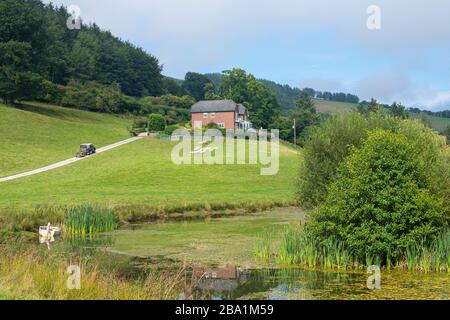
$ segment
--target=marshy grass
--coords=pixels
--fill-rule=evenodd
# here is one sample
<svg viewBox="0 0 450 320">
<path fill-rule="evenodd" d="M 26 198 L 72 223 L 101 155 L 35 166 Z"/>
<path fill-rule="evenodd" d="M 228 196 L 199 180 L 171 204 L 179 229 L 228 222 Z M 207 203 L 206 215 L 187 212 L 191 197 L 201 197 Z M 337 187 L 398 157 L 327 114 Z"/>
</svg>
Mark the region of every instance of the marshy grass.
<svg viewBox="0 0 450 320">
<path fill-rule="evenodd" d="M 189 220 L 199 218 L 235 216 L 241 216 L 283 207 L 293 207 L 297 206 L 297 201 L 257 201 L 225 202 L 200 202 L 180 204 L 150 205 L 122 205 L 111 203 L 71 205 L 42 205 L 31 208 L 0 208 L 0 243 L 23 232 L 36 233 L 39 227 L 45 225 L 49 222 L 56 226 L 66 226 L 69 230 L 69 234 L 90 234 L 87 225 L 91 220 L 86 218 L 82 212 L 89 211 L 98 213 L 100 223 L 104 218 L 103 213 L 107 212 L 108 219 L 112 225 L 110 213 L 111 213 L 117 225 L 126 225 L 132 223 L 143 223 L 161 220 Z M 109 226 L 105 231 L 111 231 Z"/>
<path fill-rule="evenodd" d="M 177 299 L 179 294 L 184 289 L 184 270 L 177 270 L 170 272 L 161 272 L 154 270 L 148 272 L 140 278 L 130 279 L 121 274 L 119 267 L 103 266 L 100 262 L 103 258 L 89 259 L 80 256 L 63 256 L 59 253 L 46 250 L 36 250 L 36 247 L 28 247 L 0 246 L 0 296 L 4 299 L 68 300 L 144 300 Z M 78 265 L 81 269 L 81 290 L 71 290 L 67 288 L 68 274 L 66 270 L 69 265 Z M 116 259 L 104 257 L 110 262 Z"/>
<path fill-rule="evenodd" d="M 276 261 L 282 265 L 293 265 L 311 269 L 331 270 L 335 269 L 344 270 L 360 269 L 372 265 L 377 265 L 382 266 L 389 270 L 390 268 L 401 270 L 428 272 L 449 272 L 450 259 L 449 255 L 450 249 L 450 230 L 442 231 L 437 238 L 431 242 L 427 242 L 423 241 L 409 245 L 405 250 L 394 255 L 390 254 L 383 258 L 378 256 L 374 256 L 356 257 L 348 248 L 345 243 L 334 238 L 330 238 L 323 242 L 319 242 L 307 232 L 305 231 L 304 227 L 298 224 L 293 224 L 288 227 L 282 232 L 280 245 L 277 248 L 269 247 L 269 244 L 273 242 L 270 234 L 261 235 L 256 253 L 260 257 L 265 258 L 276 257 Z"/>
<path fill-rule="evenodd" d="M 65 216 L 63 224 L 65 233 L 70 236 L 83 236 L 95 234 L 95 233 L 108 232 L 115 230 L 117 227 L 113 211 L 108 209 L 94 206 L 78 206 L 69 210 Z"/>
<path fill-rule="evenodd" d="M 266 230 L 259 235 L 259 238 L 255 246 L 255 254 L 257 258 L 268 259 L 272 257 L 274 250 L 274 231 L 272 231 Z"/>
</svg>

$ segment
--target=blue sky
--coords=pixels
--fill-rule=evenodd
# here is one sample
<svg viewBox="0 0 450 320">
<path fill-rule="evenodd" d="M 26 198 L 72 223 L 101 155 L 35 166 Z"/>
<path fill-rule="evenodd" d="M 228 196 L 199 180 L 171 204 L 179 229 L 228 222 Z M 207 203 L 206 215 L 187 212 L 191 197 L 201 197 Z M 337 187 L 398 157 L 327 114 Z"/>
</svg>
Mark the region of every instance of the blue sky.
<svg viewBox="0 0 450 320">
<path fill-rule="evenodd" d="M 77 5 L 81 10 L 81 17 L 86 22 L 95 21 L 101 28 L 111 30 L 114 34 L 143 48 L 157 57 L 164 66 L 164 75 L 183 78 L 187 71 L 205 72 L 217 72 L 239 66 L 259 78 L 264 78 L 298 87 L 312 87 L 318 90 L 340 91 L 358 94 L 363 99 L 374 97 L 385 103 L 399 101 L 409 106 L 418 106 L 432 110 L 450 109 L 450 0 L 415 1 L 411 0 L 254 0 L 95 0 L 53 0 L 54 4 Z M 381 30 L 368 30 L 366 23 L 368 19 L 367 8 L 371 5 L 377 5 L 381 10 Z"/>
</svg>

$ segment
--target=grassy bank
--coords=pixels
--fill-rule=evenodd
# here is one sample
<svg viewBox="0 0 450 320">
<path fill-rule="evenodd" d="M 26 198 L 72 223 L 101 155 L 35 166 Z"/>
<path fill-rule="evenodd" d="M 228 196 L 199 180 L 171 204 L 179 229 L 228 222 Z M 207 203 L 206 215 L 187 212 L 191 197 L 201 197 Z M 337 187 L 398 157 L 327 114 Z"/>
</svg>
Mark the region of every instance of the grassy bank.
<svg viewBox="0 0 450 320">
<path fill-rule="evenodd" d="M 132 120 L 116 116 L 71 109 L 39 103 L 27 103 L 14 108 L 0 104 L 0 160 L 0 177 L 15 174 L 47 165 L 73 157 L 80 143 L 93 143 L 99 147 L 125 139 L 130 136 L 128 129 Z"/>
</svg>

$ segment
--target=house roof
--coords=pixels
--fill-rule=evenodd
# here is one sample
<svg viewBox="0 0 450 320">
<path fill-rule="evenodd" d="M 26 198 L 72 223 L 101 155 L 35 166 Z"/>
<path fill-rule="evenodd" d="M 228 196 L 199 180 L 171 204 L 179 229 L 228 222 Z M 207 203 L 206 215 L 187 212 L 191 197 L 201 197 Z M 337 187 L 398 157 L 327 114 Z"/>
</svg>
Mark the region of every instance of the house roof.
<svg viewBox="0 0 450 320">
<path fill-rule="evenodd" d="M 241 104 L 238 104 L 238 109 L 239 107 L 238 112 L 240 114 L 246 114 L 247 112 L 247 108 Z"/>
<path fill-rule="evenodd" d="M 191 112 L 194 113 L 217 112 L 235 112 L 239 107 L 239 111 L 241 110 L 241 106 L 245 108 L 244 106 L 240 105 L 236 104 L 234 101 L 230 100 L 213 100 L 209 101 L 200 101 L 196 103 L 192 106 Z"/>
</svg>

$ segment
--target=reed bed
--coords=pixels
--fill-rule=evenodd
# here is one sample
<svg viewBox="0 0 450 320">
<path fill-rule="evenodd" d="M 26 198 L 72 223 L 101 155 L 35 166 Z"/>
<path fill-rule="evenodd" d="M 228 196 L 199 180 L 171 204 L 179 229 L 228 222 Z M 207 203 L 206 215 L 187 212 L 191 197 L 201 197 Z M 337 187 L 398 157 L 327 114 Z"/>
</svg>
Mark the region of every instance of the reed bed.
<svg viewBox="0 0 450 320">
<path fill-rule="evenodd" d="M 448 272 L 450 263 L 450 230 L 442 231 L 433 242 L 429 243 L 423 241 L 409 245 L 403 251 L 399 252 L 395 255 L 389 254 L 385 257 L 371 256 L 357 257 L 347 248 L 346 244 L 334 238 L 330 238 L 323 242 L 319 242 L 313 237 L 300 225 L 295 224 L 288 227 L 282 232 L 280 245 L 276 248 L 270 246 L 275 240 L 270 238 L 271 235 L 267 234 L 261 236 L 259 242 L 260 244 L 255 251 L 256 255 L 262 258 L 266 258 L 275 257 L 278 263 L 284 265 L 292 265 L 299 266 L 310 269 L 330 270 L 335 269 L 346 270 L 366 268 L 371 265 L 378 265 L 388 269 L 428 272 Z M 269 254 L 268 250 L 273 250 Z"/>
<path fill-rule="evenodd" d="M 272 257 L 274 249 L 274 242 L 273 240 L 274 236 L 274 232 L 272 231 L 266 231 L 261 234 L 260 235 L 258 241 L 256 242 L 255 249 L 256 257 L 264 259 L 268 259 Z"/>
<path fill-rule="evenodd" d="M 83 236 L 95 234 L 95 233 L 108 232 L 115 230 L 117 227 L 113 211 L 108 209 L 92 206 L 80 206 L 72 208 L 68 211 L 64 219 L 63 226 L 64 224 L 64 231 L 67 235 L 74 236 Z"/>
</svg>

